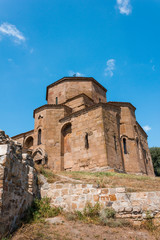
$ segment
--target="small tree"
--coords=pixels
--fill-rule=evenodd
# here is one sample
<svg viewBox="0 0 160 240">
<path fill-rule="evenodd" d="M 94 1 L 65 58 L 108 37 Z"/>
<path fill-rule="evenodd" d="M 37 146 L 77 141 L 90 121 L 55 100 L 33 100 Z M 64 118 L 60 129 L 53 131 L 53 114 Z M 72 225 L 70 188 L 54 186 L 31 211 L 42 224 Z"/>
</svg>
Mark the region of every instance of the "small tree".
<svg viewBox="0 0 160 240">
<path fill-rule="evenodd" d="M 160 176 L 160 147 L 154 147 L 150 148 L 151 158 L 152 156 L 153 165 L 156 176 Z"/>
</svg>

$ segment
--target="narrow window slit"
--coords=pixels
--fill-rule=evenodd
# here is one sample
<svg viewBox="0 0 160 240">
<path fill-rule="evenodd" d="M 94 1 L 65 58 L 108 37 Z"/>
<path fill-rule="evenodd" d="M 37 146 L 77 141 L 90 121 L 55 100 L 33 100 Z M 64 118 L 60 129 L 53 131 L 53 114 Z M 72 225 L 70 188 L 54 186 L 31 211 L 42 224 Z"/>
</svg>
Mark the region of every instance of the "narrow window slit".
<svg viewBox="0 0 160 240">
<path fill-rule="evenodd" d="M 126 140 L 127 139 L 123 138 L 123 142 L 124 154 L 127 154 L 127 151 Z"/>
<path fill-rule="evenodd" d="M 58 105 L 58 97 L 56 97 L 56 105 Z"/>
<path fill-rule="evenodd" d="M 114 142 L 115 150 L 117 153 L 117 142 L 115 134 L 114 136 Z"/>
<path fill-rule="evenodd" d="M 41 129 L 39 129 L 38 132 L 38 145 L 42 144 L 41 143 Z"/>
<path fill-rule="evenodd" d="M 88 149 L 89 147 L 88 134 L 87 132 L 85 135 L 85 148 Z"/>
</svg>

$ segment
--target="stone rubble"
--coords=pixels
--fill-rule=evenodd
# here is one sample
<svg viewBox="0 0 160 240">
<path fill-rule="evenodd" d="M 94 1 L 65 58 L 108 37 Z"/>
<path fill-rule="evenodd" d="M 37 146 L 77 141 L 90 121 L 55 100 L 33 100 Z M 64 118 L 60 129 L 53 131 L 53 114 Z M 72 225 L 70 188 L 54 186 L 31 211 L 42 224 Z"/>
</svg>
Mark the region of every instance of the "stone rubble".
<svg viewBox="0 0 160 240">
<path fill-rule="evenodd" d="M 38 190 L 36 170 L 34 169 L 33 160 L 29 155 L 22 153 L 22 146 L 16 142 L 12 140 L 6 135 L 4 131 L 0 130 L 0 237 L 4 236 L 4 235 L 13 231 L 19 224 L 20 220 L 24 215 L 25 210 L 29 207 L 36 196 L 38 196 Z"/>
</svg>

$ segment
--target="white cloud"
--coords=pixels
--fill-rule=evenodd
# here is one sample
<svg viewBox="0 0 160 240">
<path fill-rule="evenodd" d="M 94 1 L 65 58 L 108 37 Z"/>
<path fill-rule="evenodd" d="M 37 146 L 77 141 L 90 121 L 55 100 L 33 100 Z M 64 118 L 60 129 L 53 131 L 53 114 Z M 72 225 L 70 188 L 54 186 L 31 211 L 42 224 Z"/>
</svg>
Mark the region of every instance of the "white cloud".
<svg viewBox="0 0 160 240">
<path fill-rule="evenodd" d="M 3 35 L 11 37 L 13 41 L 19 44 L 22 42 L 24 42 L 26 40 L 24 36 L 16 27 L 17 26 L 7 23 L 2 23 L 0 26 L 0 34 Z"/>
<path fill-rule="evenodd" d="M 35 51 L 34 50 L 32 47 L 30 50 L 30 54 L 31 54 Z"/>
<path fill-rule="evenodd" d="M 8 62 L 12 62 L 14 60 L 12 58 L 8 58 Z"/>
<path fill-rule="evenodd" d="M 112 77 L 113 76 L 113 72 L 115 69 L 115 59 L 109 59 L 106 64 L 107 66 L 107 68 L 105 70 L 105 76 L 109 76 Z"/>
<path fill-rule="evenodd" d="M 117 5 L 119 10 L 121 14 L 126 14 L 127 15 L 131 14 L 132 11 L 132 7 L 130 3 L 130 0 L 117 0 Z"/>
<path fill-rule="evenodd" d="M 85 75 L 79 72 L 69 71 L 69 76 L 74 76 L 75 75 L 77 77 L 83 77 Z"/>
<path fill-rule="evenodd" d="M 147 132 L 151 130 L 151 127 L 147 125 L 142 127 L 144 128 L 143 129 Z"/>
<path fill-rule="evenodd" d="M 155 71 L 155 65 L 153 65 L 152 68 L 153 71 Z"/>
</svg>

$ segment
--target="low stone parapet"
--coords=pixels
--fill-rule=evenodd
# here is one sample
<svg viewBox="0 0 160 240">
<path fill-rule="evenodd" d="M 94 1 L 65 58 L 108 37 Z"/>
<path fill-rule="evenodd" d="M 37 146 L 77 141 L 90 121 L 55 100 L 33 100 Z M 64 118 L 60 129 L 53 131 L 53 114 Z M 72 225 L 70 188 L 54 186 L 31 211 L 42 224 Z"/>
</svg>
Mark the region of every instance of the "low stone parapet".
<svg viewBox="0 0 160 240">
<path fill-rule="evenodd" d="M 52 183 L 54 184 L 45 183 L 41 189 L 41 196 L 43 197 L 47 196 L 47 197 L 51 198 L 51 204 L 55 206 L 60 206 L 66 211 L 76 211 L 74 210 L 82 211 L 88 202 L 94 205 L 98 202 L 102 207 L 112 207 L 116 212 L 116 218 L 128 218 L 133 219 L 136 221 L 141 221 L 144 219 L 159 217 L 160 215 L 160 191 L 154 192 L 131 192 L 133 193 L 126 192 L 126 189 L 122 187 L 120 188 L 99 188 L 91 184 L 78 184 L 64 183 L 66 184 L 58 183 Z"/>
</svg>

